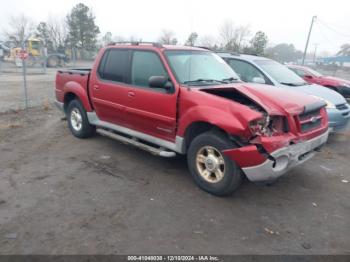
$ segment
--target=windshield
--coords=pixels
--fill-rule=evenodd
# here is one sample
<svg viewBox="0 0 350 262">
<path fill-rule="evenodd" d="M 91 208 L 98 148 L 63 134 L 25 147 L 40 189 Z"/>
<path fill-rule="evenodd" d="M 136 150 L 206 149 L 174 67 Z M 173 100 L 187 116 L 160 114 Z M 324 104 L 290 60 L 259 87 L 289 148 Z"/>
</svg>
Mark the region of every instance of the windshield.
<svg viewBox="0 0 350 262">
<path fill-rule="evenodd" d="M 239 78 L 235 72 L 228 66 L 224 60 L 217 55 L 213 53 L 206 51 L 197 51 L 189 50 L 173 51 L 167 50 L 165 54 L 173 71 L 175 74 L 178 81 L 183 84 L 194 85 L 214 85 L 220 83 L 228 83 L 233 81 L 237 81 Z"/>
<path fill-rule="evenodd" d="M 285 66 L 279 63 L 272 60 L 255 60 L 256 65 L 257 64 L 266 72 L 279 83 L 284 84 L 296 86 L 302 85 L 306 84 L 304 80 L 295 73 L 289 69 Z"/>
<path fill-rule="evenodd" d="M 310 68 L 306 69 L 313 75 L 317 77 L 324 76 L 322 74 Z"/>
</svg>

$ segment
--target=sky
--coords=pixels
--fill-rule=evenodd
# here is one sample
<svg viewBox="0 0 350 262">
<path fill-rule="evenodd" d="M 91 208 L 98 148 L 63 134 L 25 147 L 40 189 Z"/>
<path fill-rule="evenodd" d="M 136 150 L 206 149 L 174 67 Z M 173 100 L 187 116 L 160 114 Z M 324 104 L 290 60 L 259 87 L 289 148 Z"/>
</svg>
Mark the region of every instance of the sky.
<svg viewBox="0 0 350 262">
<path fill-rule="evenodd" d="M 0 0 L 0 31 L 7 30 L 9 17 L 23 14 L 31 18 L 36 22 L 44 21 L 51 17 L 64 17 L 76 3 L 81 2 L 92 8 L 102 35 L 108 31 L 115 35 L 127 37 L 132 36 L 148 41 L 156 41 L 162 29 L 169 29 L 174 31 L 180 43 L 184 42 L 192 31 L 196 31 L 200 36 L 209 35 L 219 39 L 219 28 L 225 20 L 230 19 L 237 25 L 249 25 L 253 36 L 255 32 L 260 30 L 266 33 L 269 39 L 269 45 L 281 43 L 292 43 L 297 48 L 303 51 L 312 17 L 317 14 L 317 19 L 311 37 L 309 51 L 314 50 L 316 43 L 319 54 L 325 51 L 335 54 L 343 43 L 350 43 L 350 0 L 295 0 L 291 1 L 275 0 L 245 0 L 241 1 L 233 0 L 217 0 L 213 1 L 203 0 L 149 0 L 145 1 L 127 0 L 115 0 L 111 1 L 103 0 L 61 0 L 57 1 L 41 0 Z"/>
</svg>

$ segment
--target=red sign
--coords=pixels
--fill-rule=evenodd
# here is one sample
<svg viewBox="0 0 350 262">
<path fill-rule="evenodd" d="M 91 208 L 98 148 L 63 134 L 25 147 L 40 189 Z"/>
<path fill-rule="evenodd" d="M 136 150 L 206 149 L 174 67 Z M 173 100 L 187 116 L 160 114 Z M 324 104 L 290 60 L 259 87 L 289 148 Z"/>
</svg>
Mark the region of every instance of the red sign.
<svg viewBox="0 0 350 262">
<path fill-rule="evenodd" d="M 27 51 L 22 49 L 19 53 L 18 55 L 20 59 L 24 60 L 28 58 L 28 54 Z"/>
</svg>

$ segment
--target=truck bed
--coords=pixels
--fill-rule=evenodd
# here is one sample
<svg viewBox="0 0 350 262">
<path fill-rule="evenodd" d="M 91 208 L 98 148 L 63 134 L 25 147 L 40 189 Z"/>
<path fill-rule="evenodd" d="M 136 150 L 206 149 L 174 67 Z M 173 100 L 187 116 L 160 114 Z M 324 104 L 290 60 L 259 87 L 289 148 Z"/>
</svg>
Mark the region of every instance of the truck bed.
<svg viewBox="0 0 350 262">
<path fill-rule="evenodd" d="M 58 73 L 63 73 L 74 74 L 78 74 L 85 75 L 90 73 L 91 72 L 91 68 L 76 68 L 78 69 L 72 68 L 74 69 L 70 69 L 58 70 Z"/>
<path fill-rule="evenodd" d="M 63 102 L 64 98 L 64 89 L 69 86 L 72 87 L 82 87 L 88 94 L 88 86 L 90 75 L 90 73 L 91 69 L 87 68 L 80 68 L 78 69 L 77 69 L 58 70 L 56 76 L 56 85 L 55 89 L 56 97 L 59 102 Z"/>
</svg>

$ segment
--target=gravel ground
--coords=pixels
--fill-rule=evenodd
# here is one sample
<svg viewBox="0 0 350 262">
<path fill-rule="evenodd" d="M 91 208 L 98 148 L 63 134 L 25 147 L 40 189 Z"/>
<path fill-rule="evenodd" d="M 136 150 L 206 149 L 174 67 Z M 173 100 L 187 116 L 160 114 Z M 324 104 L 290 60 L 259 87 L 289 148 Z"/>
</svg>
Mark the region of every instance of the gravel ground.
<svg viewBox="0 0 350 262">
<path fill-rule="evenodd" d="M 143 151 L 100 136 L 82 140 L 75 138 L 70 134 L 65 121 L 60 120 L 61 115 L 49 104 L 24 111 L 0 113 L 0 254 L 149 254 L 160 253 L 183 254 L 187 253 L 234 254 L 350 254 L 350 204 L 349 200 L 350 184 L 349 160 L 350 150 L 349 131 L 331 138 L 325 149 L 313 159 L 292 171 L 271 186 L 261 186 L 246 182 L 232 197 L 220 198 L 209 195 L 196 187 L 191 179 L 183 157 L 168 159 L 153 156 Z"/>
<path fill-rule="evenodd" d="M 17 110 L 25 108 L 24 90 L 22 70 L 23 69 L 14 67 L 12 64 L 4 63 L 0 69 L 0 112 L 4 112 L 12 110 Z M 56 68 L 46 68 L 46 74 L 43 74 L 43 68 L 28 68 L 27 85 L 28 103 L 30 107 L 43 105 L 47 106 L 49 103 L 54 101 L 54 96 L 55 76 L 58 69 Z M 92 67 L 92 61 L 79 61 L 76 65 L 77 68 Z"/>
</svg>

